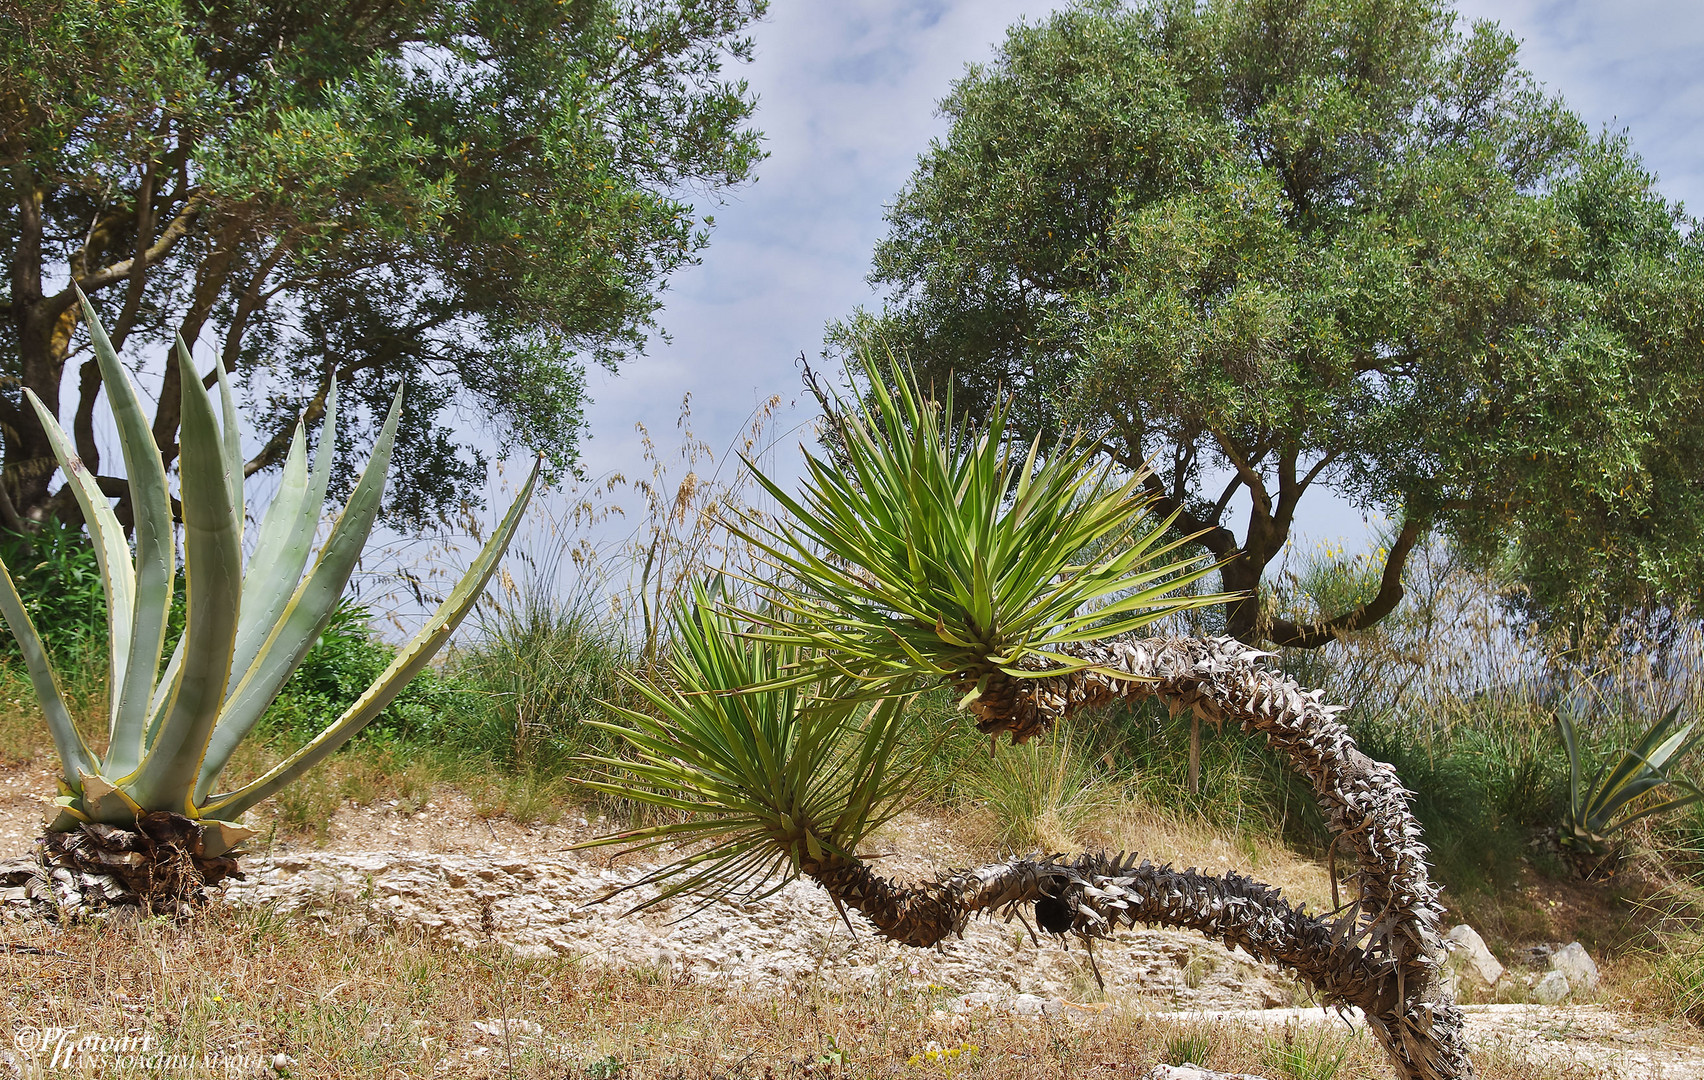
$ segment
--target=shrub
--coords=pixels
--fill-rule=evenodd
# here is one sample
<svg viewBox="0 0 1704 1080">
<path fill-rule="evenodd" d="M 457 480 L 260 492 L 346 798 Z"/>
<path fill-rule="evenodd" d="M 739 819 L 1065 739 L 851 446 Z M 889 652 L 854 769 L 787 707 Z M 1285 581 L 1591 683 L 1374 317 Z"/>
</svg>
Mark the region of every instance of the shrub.
<svg viewBox="0 0 1704 1080">
<path fill-rule="evenodd" d="M 371 612 L 363 605 L 346 599 L 338 605 L 322 632 L 258 725 L 263 737 L 291 748 L 307 743 L 322 730 L 328 718 L 335 717 L 379 677 L 395 656 L 396 648 L 383 640 L 371 626 Z M 420 674 L 372 721 L 360 737 L 367 741 L 429 742 L 441 733 L 459 695 L 454 683 L 430 668 Z"/>
<path fill-rule="evenodd" d="M 629 703 L 635 696 L 619 674 L 634 663 L 636 651 L 614 620 L 598 618 L 589 603 L 563 604 L 532 590 L 481 610 L 481 638 L 455 660 L 453 679 L 457 689 L 451 730 L 444 732 L 445 741 L 461 751 L 525 770 L 561 771 L 576 754 L 609 748 L 613 740 L 588 722 L 606 717 L 604 702 Z"/>
<path fill-rule="evenodd" d="M 0 533 L 0 560 L 15 570 L 14 581 L 27 612 L 34 622 L 56 668 L 74 676 L 104 663 L 108 630 L 106 600 L 96 551 L 80 528 L 49 518 L 33 536 L 9 532 Z M 9 634 L 0 636 L 0 657 L 7 662 L 23 661 L 16 640 Z"/>
</svg>

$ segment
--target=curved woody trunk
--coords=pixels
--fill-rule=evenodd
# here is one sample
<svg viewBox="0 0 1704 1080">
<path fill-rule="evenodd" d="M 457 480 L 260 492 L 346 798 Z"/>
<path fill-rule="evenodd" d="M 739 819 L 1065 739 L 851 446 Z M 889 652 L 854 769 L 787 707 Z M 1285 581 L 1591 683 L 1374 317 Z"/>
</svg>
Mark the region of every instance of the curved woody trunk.
<svg viewBox="0 0 1704 1080">
<path fill-rule="evenodd" d="M 961 930 L 970 917 L 1043 901 L 1081 937 L 1102 937 L 1136 923 L 1195 930 L 1297 973 L 1312 985 L 1324 1004 L 1358 1007 L 1379 1037 L 1403 1080 L 1438 1080 L 1473 1077 L 1460 1016 L 1440 980 L 1439 889 L 1429 880 L 1420 828 L 1408 811 L 1405 792 L 1392 767 L 1364 756 L 1318 693 L 1258 663 L 1263 654 L 1232 639 L 1151 638 L 1088 643 L 1064 650 L 1094 667 L 1057 676 L 999 680 L 968 706 L 985 733 L 1011 732 L 1014 743 L 1025 741 L 1085 707 L 1152 696 L 1220 725 L 1228 721 L 1265 738 L 1269 747 L 1309 782 L 1334 838 L 1332 848 L 1354 855 L 1353 899 L 1336 912 L 1316 915 L 1291 905 L 1274 889 L 1237 873 L 1214 876 L 1105 855 L 1019 859 L 942 875 L 932 882 L 906 886 L 879 877 L 860 861 L 830 857 L 801 866 L 841 903 L 863 912 L 886 938 L 925 947 Z"/>
</svg>

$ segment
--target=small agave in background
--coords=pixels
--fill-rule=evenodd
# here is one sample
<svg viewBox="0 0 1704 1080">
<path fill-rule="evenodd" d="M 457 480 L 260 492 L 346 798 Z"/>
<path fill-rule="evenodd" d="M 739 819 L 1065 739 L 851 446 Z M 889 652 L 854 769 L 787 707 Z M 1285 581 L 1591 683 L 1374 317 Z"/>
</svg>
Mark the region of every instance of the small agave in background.
<svg viewBox="0 0 1704 1080">
<path fill-rule="evenodd" d="M 1680 723 L 1681 708 L 1677 705 L 1656 721 L 1634 746 L 1600 767 L 1588 783 L 1583 783 L 1579 741 L 1573 720 L 1564 709 L 1555 718 L 1569 762 L 1568 804 L 1564 812 L 1560 843 L 1588 879 L 1614 870 L 1620 855 L 1616 837 L 1631 824 L 1644 818 L 1673 811 L 1704 800 L 1704 790 L 1675 771 L 1680 762 L 1704 741 L 1704 732 L 1696 731 L 1696 722 Z M 1645 795 L 1669 788 L 1647 799 Z M 1637 804 L 1638 811 L 1626 812 Z"/>
<path fill-rule="evenodd" d="M 330 620 L 375 521 L 399 416 L 400 391 L 354 490 L 310 568 L 309 558 L 325 498 L 335 439 L 336 393 L 330 395 L 320 444 L 309 468 L 304 429 L 297 425 L 278 492 L 266 513 L 245 571 L 243 559 L 243 467 L 235 409 L 223 368 L 215 369 L 220 401 L 217 409 L 181 340 L 175 353 L 182 380 L 179 480 L 186 601 L 185 630 L 169 658 L 164 650 L 177 561 L 172 503 L 163 461 L 132 384 L 86 298 L 82 303 L 120 442 L 134 509 L 134 552 L 111 506 L 50 411 L 26 390 L 84 515 L 100 565 L 109 611 L 109 739 L 104 755 L 93 751 L 74 725 L 46 652 L 9 575 L 0 564 L 0 612 L 20 646 L 62 766 L 61 790 L 41 844 L 43 867 L 21 886 L 27 895 L 62 905 L 135 899 L 151 906 L 192 900 L 237 869 L 232 851 L 253 833 L 239 824 L 244 812 L 289 784 L 348 741 L 385 708 L 441 647 L 480 595 L 510 541 L 539 474 L 536 464 L 521 493 L 456 587 L 374 683 L 317 737 L 254 781 L 224 791 L 218 776 Z"/>
</svg>

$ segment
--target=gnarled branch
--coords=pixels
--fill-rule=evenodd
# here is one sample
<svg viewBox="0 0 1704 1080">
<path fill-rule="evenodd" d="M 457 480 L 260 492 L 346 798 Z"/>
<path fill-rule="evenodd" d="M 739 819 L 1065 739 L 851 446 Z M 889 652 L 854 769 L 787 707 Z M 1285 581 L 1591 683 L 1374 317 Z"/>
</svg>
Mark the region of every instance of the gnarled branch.
<svg viewBox="0 0 1704 1080">
<path fill-rule="evenodd" d="M 1196 930 L 1295 971 L 1315 986 L 1325 1004 L 1360 1007 L 1404 1080 L 1442 1080 L 1473 1076 L 1459 1013 L 1442 986 L 1439 889 L 1429 880 L 1421 834 L 1394 768 L 1363 755 L 1319 694 L 1260 664 L 1263 654 L 1230 638 L 1095 641 L 1062 649 L 1092 668 L 1033 678 L 1008 677 L 991 685 L 969 706 L 981 730 L 1023 741 L 1086 707 L 1153 696 L 1217 723 L 1232 722 L 1257 735 L 1311 786 L 1336 843 L 1355 855 L 1357 897 L 1341 910 L 1321 917 L 1291 906 L 1276 890 L 1233 872 L 1219 877 L 1104 856 L 1017 860 L 949 874 L 923 885 L 901 886 L 881 878 L 855 860 L 828 858 L 801 866 L 841 902 L 865 913 L 886 937 L 911 945 L 935 944 L 977 914 L 1044 902 L 1069 913 L 1069 930 L 1091 938 L 1137 923 Z"/>
</svg>

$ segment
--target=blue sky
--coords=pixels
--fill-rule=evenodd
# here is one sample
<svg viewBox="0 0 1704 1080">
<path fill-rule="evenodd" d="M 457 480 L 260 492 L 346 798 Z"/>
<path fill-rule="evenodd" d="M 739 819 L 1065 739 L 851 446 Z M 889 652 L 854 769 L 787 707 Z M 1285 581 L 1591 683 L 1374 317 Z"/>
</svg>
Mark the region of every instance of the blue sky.
<svg viewBox="0 0 1704 1080">
<path fill-rule="evenodd" d="M 755 28 L 758 55 L 744 71 L 761 100 L 757 119 L 771 156 L 760 166 L 758 180 L 713 209 L 718 224 L 702 265 L 676 277 L 659 318 L 672 337 L 614 376 L 593 372 L 584 464 L 589 475 L 639 470 L 640 448 L 633 424 L 644 421 L 666 449 L 683 392 L 692 393 L 696 432 L 718 450 L 733 441 L 755 404 L 775 392 L 794 400 L 800 391 L 795 357 L 818 353 L 825 324 L 877 299 L 864 280 L 873 246 L 885 231 L 883 212 L 932 138 L 945 130 L 934 106 L 968 63 L 989 60 L 1008 26 L 1021 17 L 1037 18 L 1060 5 L 1014 0 L 839 0 L 774 0 L 769 17 Z M 1595 126 L 1626 127 L 1668 196 L 1704 207 L 1704 7 L 1695 0 L 1463 0 L 1463 16 L 1496 20 L 1523 41 L 1522 63 Z M 1315 538 L 1345 536 L 1358 543 L 1365 528 L 1358 513 L 1340 501 L 1322 497 L 1303 507 L 1302 531 Z M 812 411 L 802 402 L 791 415 L 794 422 L 808 421 Z"/>
</svg>

